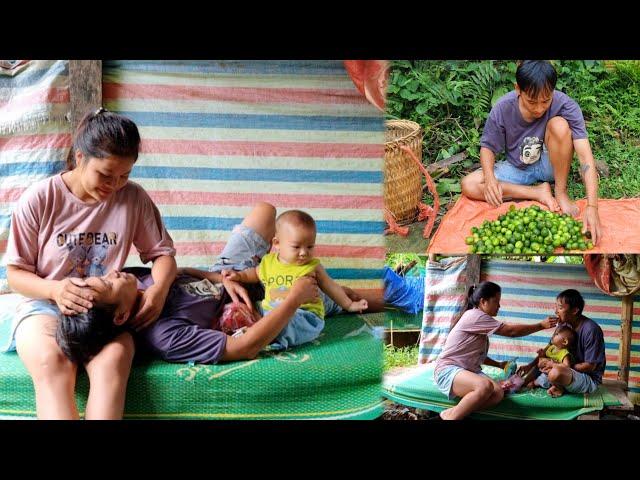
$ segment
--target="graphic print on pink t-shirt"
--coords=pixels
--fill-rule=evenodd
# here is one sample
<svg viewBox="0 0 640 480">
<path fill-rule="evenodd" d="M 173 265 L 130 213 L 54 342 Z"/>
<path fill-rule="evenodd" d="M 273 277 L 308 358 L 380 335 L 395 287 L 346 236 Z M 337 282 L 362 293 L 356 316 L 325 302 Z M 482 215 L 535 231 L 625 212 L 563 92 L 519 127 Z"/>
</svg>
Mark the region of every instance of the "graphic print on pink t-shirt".
<svg viewBox="0 0 640 480">
<path fill-rule="evenodd" d="M 111 232 L 106 233 L 100 232 L 92 232 L 72 233 L 59 233 L 56 237 L 56 244 L 62 248 L 62 258 L 64 258 L 67 266 L 66 277 L 78 277 L 80 278 L 105 275 L 108 269 L 105 264 L 110 245 L 117 246 L 117 232 Z"/>
</svg>

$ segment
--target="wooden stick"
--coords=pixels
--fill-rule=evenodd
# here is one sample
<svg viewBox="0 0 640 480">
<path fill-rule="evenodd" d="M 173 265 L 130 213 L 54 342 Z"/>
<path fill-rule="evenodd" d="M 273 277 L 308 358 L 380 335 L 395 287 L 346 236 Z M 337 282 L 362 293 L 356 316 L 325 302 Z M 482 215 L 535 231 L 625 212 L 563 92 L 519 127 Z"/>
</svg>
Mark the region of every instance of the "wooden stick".
<svg viewBox="0 0 640 480">
<path fill-rule="evenodd" d="M 74 133 L 80 121 L 87 112 L 96 110 L 102 106 L 102 60 L 69 60 L 70 117 L 72 130 Z M 76 165 L 71 157 L 67 161 L 68 168 L 72 168 Z"/>
<path fill-rule="evenodd" d="M 618 379 L 622 381 L 628 386 L 629 374 L 630 355 L 632 334 L 633 304 L 633 295 L 627 295 L 622 298 L 621 321 L 621 333 L 619 351 L 619 359 L 620 367 L 618 373 Z"/>
<path fill-rule="evenodd" d="M 472 285 L 476 285 L 480 283 L 481 257 L 477 254 L 471 254 L 467 255 L 466 278 L 465 291 L 468 291 Z"/>
</svg>

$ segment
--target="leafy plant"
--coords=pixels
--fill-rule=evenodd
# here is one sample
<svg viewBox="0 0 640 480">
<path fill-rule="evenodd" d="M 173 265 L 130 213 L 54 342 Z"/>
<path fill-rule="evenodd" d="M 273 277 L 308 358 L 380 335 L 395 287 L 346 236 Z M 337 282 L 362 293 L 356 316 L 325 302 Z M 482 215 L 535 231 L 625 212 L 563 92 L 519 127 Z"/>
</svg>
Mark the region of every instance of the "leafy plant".
<svg viewBox="0 0 640 480">
<path fill-rule="evenodd" d="M 423 160 L 426 165 L 465 151 L 468 156 L 466 161 L 451 166 L 448 173 L 436 180 L 437 190 L 446 200 L 453 201 L 460 195 L 460 177 L 478 167 L 480 140 L 485 122 L 491 108 L 500 97 L 514 88 L 516 61 L 421 61 L 398 60 L 392 62 L 387 98 L 387 117 L 414 120 L 424 128 Z M 606 198 L 619 198 L 639 195 L 640 189 L 640 73 L 640 61 L 561 60 L 552 62 L 558 73 L 557 89 L 565 92 L 579 104 L 584 116 L 594 157 L 609 166 L 609 177 L 600 177 L 599 196 Z M 583 198 L 586 192 L 578 171 L 578 164 L 574 161 L 570 172 L 569 193 L 573 198 Z"/>
</svg>

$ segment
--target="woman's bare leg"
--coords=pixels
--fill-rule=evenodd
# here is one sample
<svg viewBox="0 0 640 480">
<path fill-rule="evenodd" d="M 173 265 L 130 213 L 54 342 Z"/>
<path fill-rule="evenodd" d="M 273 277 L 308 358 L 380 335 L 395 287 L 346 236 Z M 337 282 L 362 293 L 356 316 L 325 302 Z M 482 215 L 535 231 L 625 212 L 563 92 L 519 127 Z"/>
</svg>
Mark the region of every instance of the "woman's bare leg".
<svg viewBox="0 0 640 480">
<path fill-rule="evenodd" d="M 35 391 L 37 418 L 42 419 L 78 419 L 79 417 L 74 395 L 77 370 L 77 366 L 67 358 L 58 345 L 53 334 L 55 330 L 57 318 L 47 315 L 34 315 L 26 318 L 21 322 L 16 333 L 16 342 L 17 352 L 32 378 Z"/>
<path fill-rule="evenodd" d="M 133 339 L 130 333 L 126 332 L 121 334 L 108 344 L 92 359 L 85 366 L 90 382 L 90 388 L 85 415 L 85 419 L 122 419 L 124 409 L 126 390 L 135 349 Z"/>
<path fill-rule="evenodd" d="M 452 387 L 452 393 L 457 396 L 462 397 L 457 405 L 441 412 L 440 415 L 444 420 L 458 420 L 464 418 L 473 412 L 479 410 L 495 405 L 501 401 L 503 397 L 503 392 L 492 380 L 485 376 L 462 370 L 457 373 L 454 379 Z"/>
</svg>

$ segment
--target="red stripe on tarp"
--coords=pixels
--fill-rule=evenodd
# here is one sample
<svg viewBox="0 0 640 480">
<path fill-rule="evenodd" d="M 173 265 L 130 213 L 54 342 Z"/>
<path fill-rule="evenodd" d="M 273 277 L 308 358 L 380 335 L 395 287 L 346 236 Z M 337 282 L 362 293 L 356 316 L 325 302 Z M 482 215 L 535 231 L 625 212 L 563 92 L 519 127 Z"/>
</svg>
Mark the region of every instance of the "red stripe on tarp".
<svg viewBox="0 0 640 480">
<path fill-rule="evenodd" d="M 223 206 L 253 206 L 259 201 L 268 202 L 280 208 L 341 208 L 350 209 L 355 208 L 382 209 L 383 203 L 383 196 L 377 196 L 323 195 L 319 194 L 308 195 L 300 194 L 257 193 L 231 193 L 196 191 L 146 191 L 157 205 L 212 205 L 216 207 Z"/>
<path fill-rule="evenodd" d="M 526 276 L 526 274 L 498 275 L 491 274 L 485 276 L 486 279 L 495 283 L 516 284 L 547 285 L 558 283 L 564 284 L 570 281 L 572 285 L 576 286 L 591 287 L 591 289 L 594 285 L 592 281 L 584 280 L 571 279 L 552 277 Z"/>
<path fill-rule="evenodd" d="M 13 202 L 17 201 L 22 194 L 27 188 L 12 188 L 10 189 L 0 189 L 0 202 Z"/>
<path fill-rule="evenodd" d="M 3 110 L 3 113 L 7 113 L 27 107 L 32 107 L 38 104 L 52 104 L 69 103 L 70 101 L 69 88 L 47 88 L 47 89 L 37 91 L 22 95 L 17 95 L 9 101 L 4 103 L 0 102 L 0 106 Z"/>
<path fill-rule="evenodd" d="M 443 327 L 450 327 L 451 322 L 455 315 L 454 314 L 446 315 L 441 315 L 435 316 L 427 312 L 426 317 L 428 324 L 427 326 L 442 328 Z M 424 323 L 424 316 L 423 321 Z"/>
<path fill-rule="evenodd" d="M 319 89 L 285 88 L 226 87 L 187 85 L 128 84 L 114 83 L 103 83 L 103 98 L 108 100 L 117 99 L 143 99 L 211 101 L 237 102 L 266 104 L 283 103 L 314 104 L 341 104 L 364 105 L 368 103 L 362 95 L 356 95 L 354 89 Z"/>
<path fill-rule="evenodd" d="M 458 303 L 461 299 L 461 295 L 443 295 L 433 294 L 429 294 L 425 296 L 425 301 L 429 303 L 438 301 L 454 303 Z"/>
<path fill-rule="evenodd" d="M 330 143 L 286 142 L 219 141 L 199 140 L 182 140 L 144 139 L 141 144 L 141 153 L 174 154 L 192 154 L 222 156 L 277 157 L 312 157 L 335 158 L 384 158 L 384 146 L 380 144 Z M 300 137 L 304 137 L 303 132 Z"/>
<path fill-rule="evenodd" d="M 156 205 L 212 205 L 216 207 L 225 206 L 253 206 L 260 201 L 268 202 L 279 208 L 310 208 L 353 209 L 353 207 L 371 209 L 382 209 L 383 203 L 383 196 L 322 195 L 318 194 L 311 195 L 291 194 L 247 193 L 228 193 L 197 191 L 156 191 L 146 190 Z M 12 202 L 17 201 L 26 188 L 12 188 L 10 189 L 0 189 L 0 202 Z"/>
<path fill-rule="evenodd" d="M 0 137 L 0 149 L 5 150 L 30 150 L 50 148 L 60 148 L 71 147 L 72 143 L 72 139 L 71 134 L 65 134 L 46 134 L 24 135 L 14 135 L 7 137 Z"/>
</svg>

